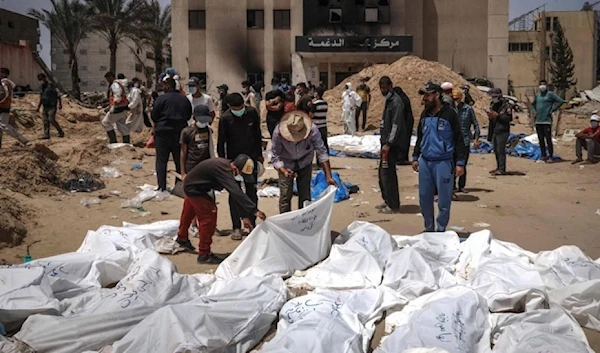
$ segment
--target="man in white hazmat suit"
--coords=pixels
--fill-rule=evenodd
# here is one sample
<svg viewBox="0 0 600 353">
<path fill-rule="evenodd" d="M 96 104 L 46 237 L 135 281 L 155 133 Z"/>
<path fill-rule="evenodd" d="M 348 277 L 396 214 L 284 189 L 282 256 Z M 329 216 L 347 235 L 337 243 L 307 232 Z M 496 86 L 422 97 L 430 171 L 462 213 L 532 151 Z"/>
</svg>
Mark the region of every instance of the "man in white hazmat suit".
<svg viewBox="0 0 600 353">
<path fill-rule="evenodd" d="M 342 95 L 343 104 L 342 109 L 342 120 L 344 128 L 344 134 L 351 135 L 355 135 L 356 131 L 356 109 L 361 106 L 362 100 L 358 94 L 352 90 L 352 86 L 350 82 L 347 82 L 345 88 L 345 90 Z"/>
<path fill-rule="evenodd" d="M 111 72 L 106 72 L 105 77 L 110 86 L 108 95 L 110 104 L 106 115 L 102 121 L 102 124 L 107 133 L 109 139 L 109 143 L 113 144 L 117 142 L 115 126 L 121 134 L 123 138 L 123 143 L 130 143 L 130 133 L 129 128 L 126 123 L 127 117 L 127 111 L 129 108 L 129 102 L 127 98 L 127 93 L 126 89 L 127 83 L 126 79 L 119 80 L 115 79 L 115 75 Z"/>
<path fill-rule="evenodd" d="M 144 126 L 143 117 L 143 112 L 142 93 L 140 87 L 140 83 L 138 78 L 132 78 L 132 85 L 128 97 L 129 103 L 128 105 L 129 109 L 129 115 L 126 120 L 126 124 L 131 132 L 135 132 L 138 133 L 142 132 Z"/>
</svg>

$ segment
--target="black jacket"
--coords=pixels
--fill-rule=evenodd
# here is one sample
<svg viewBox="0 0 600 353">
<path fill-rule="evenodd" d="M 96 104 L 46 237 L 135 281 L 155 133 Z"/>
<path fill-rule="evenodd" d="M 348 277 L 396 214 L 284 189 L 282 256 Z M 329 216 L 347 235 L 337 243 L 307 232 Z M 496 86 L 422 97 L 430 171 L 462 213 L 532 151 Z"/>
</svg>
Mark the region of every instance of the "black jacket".
<svg viewBox="0 0 600 353">
<path fill-rule="evenodd" d="M 407 138 L 406 129 L 405 108 L 401 97 L 394 92 L 390 98 L 386 100 L 381 125 L 381 143 L 382 147 L 385 145 L 400 147 L 403 145 L 403 141 Z"/>
<path fill-rule="evenodd" d="M 179 134 L 184 128 L 188 126 L 188 122 L 192 115 L 192 106 L 188 98 L 184 96 L 177 90 L 171 90 L 158 97 L 154 103 L 151 117 L 154 123 L 155 129 L 155 133 L 167 133 L 171 132 Z"/>
<path fill-rule="evenodd" d="M 219 123 L 217 150 L 218 156 L 223 158 L 234 159 L 240 154 L 245 154 L 251 157 L 255 161 L 262 156 L 262 137 L 260 127 L 260 119 L 257 110 L 246 105 L 244 115 L 237 117 L 232 114 L 230 110 L 226 111 L 221 117 Z"/>
<path fill-rule="evenodd" d="M 498 113 L 498 117 L 494 119 L 490 119 L 489 130 L 489 141 L 493 141 L 493 135 L 497 133 L 510 133 L 510 123 L 512 122 L 513 116 L 512 108 L 509 102 L 505 99 L 501 99 L 498 103 L 491 103 L 490 109 Z"/>
</svg>

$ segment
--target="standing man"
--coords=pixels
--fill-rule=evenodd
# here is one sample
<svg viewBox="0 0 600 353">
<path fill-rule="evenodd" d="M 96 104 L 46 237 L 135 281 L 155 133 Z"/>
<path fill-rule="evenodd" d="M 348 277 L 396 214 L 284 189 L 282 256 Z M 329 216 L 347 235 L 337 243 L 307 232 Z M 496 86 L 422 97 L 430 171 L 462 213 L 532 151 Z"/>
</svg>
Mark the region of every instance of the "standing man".
<svg viewBox="0 0 600 353">
<path fill-rule="evenodd" d="M 181 175 L 184 180 L 187 174 L 199 163 L 207 159 L 215 157 L 212 136 L 212 132 L 210 125 L 213 120 L 208 106 L 200 104 L 194 107 L 193 113 L 194 119 L 194 124 L 186 127 L 182 130 L 180 138 L 181 151 L 180 155 Z"/>
<path fill-rule="evenodd" d="M 304 207 L 304 201 L 311 201 L 311 191 L 310 187 L 312 174 L 312 163 L 316 151 L 318 161 L 322 166 L 329 185 L 337 185 L 332 176 L 328 152 L 323 143 L 321 135 L 316 125 L 312 123 L 310 117 L 302 111 L 296 110 L 285 115 L 275 130 L 272 141 L 272 159 L 274 168 L 278 171 L 280 192 L 279 207 L 280 213 L 285 213 L 291 211 L 291 201 L 293 194 L 293 184 L 296 179 L 298 194 L 298 210 Z"/>
<path fill-rule="evenodd" d="M 583 164 L 595 164 L 599 161 L 594 157 L 600 154 L 600 116 L 593 114 L 590 119 L 590 126 L 577 133 L 576 151 L 577 159 L 572 164 L 583 162 L 582 153 L 582 149 L 586 149 L 588 156 L 587 161 Z"/>
<path fill-rule="evenodd" d="M 418 137 L 413 156 L 413 169 L 419 173 L 419 199 L 426 232 L 444 232 L 449 222 L 450 216 L 451 201 L 455 176 L 460 177 L 464 172 L 467 149 L 465 145 L 460 126 L 456 113 L 448 104 L 442 102 L 443 91 L 439 85 L 430 82 L 418 92 L 423 96 L 424 109 L 417 130 Z M 434 216 L 434 195 L 437 189 L 438 195 L 438 207 L 437 228 Z"/>
<path fill-rule="evenodd" d="M 400 155 L 404 140 L 406 139 L 406 122 L 404 114 L 404 105 L 400 96 L 395 93 L 393 89 L 393 83 L 389 77 L 383 76 L 379 82 L 380 89 L 385 98 L 385 103 L 381 125 L 381 143 L 380 162 L 378 172 L 379 183 L 384 203 L 377 207 L 380 213 L 387 214 L 399 213 L 400 208 L 400 203 L 396 165 Z"/>
<path fill-rule="evenodd" d="M 412 164 L 409 158 L 409 153 L 414 123 L 414 117 L 411 103 L 410 99 L 406 94 L 401 87 L 397 86 L 392 90 L 401 98 L 404 107 L 404 111 L 405 125 L 406 126 L 404 139 L 402 139 L 402 143 L 401 148 L 399 159 L 397 165 L 410 165 Z"/>
<path fill-rule="evenodd" d="M 327 121 L 328 104 L 323 97 L 326 90 L 320 86 L 315 88 L 315 99 L 312 104 L 311 112 L 310 116 L 313 122 L 317 127 L 321 135 L 324 144 L 327 151 L 329 151 L 328 143 L 327 138 L 328 138 Z"/>
<path fill-rule="evenodd" d="M 218 264 L 222 262 L 223 258 L 211 252 L 212 237 L 216 230 L 217 218 L 217 209 L 213 190 L 227 190 L 230 196 L 240 207 L 241 217 L 243 217 L 243 225 L 250 230 L 255 226 L 251 218 L 266 219 L 266 215 L 258 209 L 256 203 L 243 193 L 236 181 L 241 178 L 248 185 L 256 183 L 254 162 L 249 156 L 241 154 L 234 160 L 219 158 L 212 158 L 199 163 L 188 173 L 184 181 L 184 189 L 185 195 L 178 233 L 177 242 L 188 250 L 195 250 L 189 239 L 188 229 L 193 220 L 197 218 L 199 235 L 199 245 L 197 263 L 202 264 Z"/>
<path fill-rule="evenodd" d="M 254 91 L 251 86 L 249 82 L 250 81 L 244 81 L 241 83 L 242 87 L 242 95 L 244 99 L 244 104 L 258 110 L 256 104 L 256 100 Z"/>
<path fill-rule="evenodd" d="M 452 83 L 448 82 L 443 82 L 445 83 L 442 83 L 441 87 L 443 91 L 442 100 L 443 103 L 448 104 L 457 112 L 457 108 L 455 102 L 453 98 L 453 90 L 454 88 Z"/>
<path fill-rule="evenodd" d="M 539 92 L 535 97 L 531 107 L 532 115 L 535 121 L 535 125 L 542 155 L 542 160 L 549 163 L 553 162 L 552 123 L 552 114 L 559 109 L 561 105 L 565 103 L 565 101 L 553 92 L 548 90 L 548 86 L 546 80 L 541 80 L 539 84 Z"/>
<path fill-rule="evenodd" d="M 154 103 L 151 117 L 154 122 L 154 132 L 156 155 L 156 169 L 158 185 L 158 189 L 162 191 L 167 190 L 167 165 L 171 155 L 175 164 L 177 173 L 181 173 L 180 154 L 180 137 L 183 129 L 188 126 L 188 121 L 192 113 L 192 107 L 189 100 L 176 89 L 176 81 L 172 78 L 168 78 L 165 82 L 167 91 L 162 95 L 158 97 Z"/>
<path fill-rule="evenodd" d="M 218 156 L 232 160 L 243 154 L 250 156 L 255 166 L 257 162 L 263 163 L 264 161 L 262 154 L 262 140 L 260 124 L 260 118 L 256 109 L 245 105 L 243 97 L 238 93 L 233 93 L 227 96 L 227 102 L 230 109 L 224 113 L 219 122 L 218 141 L 217 148 Z M 242 240 L 241 225 L 241 219 L 243 215 L 243 207 L 239 205 L 235 198 L 230 194 L 229 201 L 230 211 L 232 220 L 233 230 L 231 237 L 234 240 Z M 246 195 L 256 204 L 258 200 L 256 185 L 256 169 L 254 172 L 254 182 L 244 182 Z M 255 218 L 253 215 L 250 219 L 253 227 L 255 224 Z"/>
<path fill-rule="evenodd" d="M 220 116 L 221 116 L 229 109 L 227 103 L 226 98 L 228 94 L 228 86 L 225 84 L 223 84 L 217 87 L 219 95 L 220 103 Z"/>
<path fill-rule="evenodd" d="M 140 88 L 140 83 L 138 78 L 133 78 L 128 98 L 129 102 L 128 108 L 130 113 L 126 120 L 126 124 L 131 131 L 138 133 L 143 131 L 144 121 L 143 114 L 143 110 L 144 106 L 143 101 L 142 92 Z"/>
<path fill-rule="evenodd" d="M 27 145 L 28 140 L 17 131 L 9 122 L 9 118 L 14 88 L 17 86 L 9 79 L 10 71 L 8 68 L 0 68 L 0 82 L 1 86 L 0 95 L 0 149 L 2 146 L 2 139 L 4 131 L 5 131 L 11 136 L 19 141 L 23 145 Z"/>
<path fill-rule="evenodd" d="M 215 112 L 213 99 L 207 94 L 202 91 L 202 83 L 199 78 L 195 77 L 191 77 L 188 83 L 188 93 L 187 97 L 191 104 L 193 110 L 196 106 L 203 105 L 208 108 L 210 117 L 214 120 L 216 116 Z"/>
<path fill-rule="evenodd" d="M 291 87 L 292 86 L 288 85 L 288 81 L 287 78 L 283 77 L 285 78 L 281 78 L 279 87 L 278 88 L 279 90 L 285 94 L 285 93 L 289 92 L 289 91 Z"/>
<path fill-rule="evenodd" d="M 361 78 L 359 84 L 357 88 L 357 93 L 360 97 L 362 102 L 360 106 L 356 112 L 356 122 L 355 122 L 357 132 L 359 129 L 359 119 L 362 111 L 363 116 L 362 123 L 362 130 L 365 131 L 366 127 L 367 117 L 367 113 L 370 103 L 371 97 L 370 88 L 366 84 L 366 78 Z"/>
<path fill-rule="evenodd" d="M 109 102 L 108 112 L 102 120 L 102 124 L 108 136 L 110 145 L 117 142 L 117 137 L 115 131 L 115 124 L 123 139 L 123 143 L 130 143 L 130 130 L 126 123 L 127 117 L 127 113 L 129 102 L 127 98 L 126 83 L 126 79 L 116 80 L 113 72 L 106 72 L 105 77 L 110 86 L 108 94 Z"/>
<path fill-rule="evenodd" d="M 458 178 L 458 187 L 455 182 L 454 189 L 459 191 L 457 192 L 467 193 L 465 189 L 467 173 L 467 166 L 470 153 L 470 146 L 472 141 L 477 149 L 479 145 L 480 128 L 474 111 L 471 105 L 467 104 L 463 99 L 463 92 L 459 89 L 454 89 L 453 95 L 458 111 L 458 115 L 464 144 L 467 148 L 464 169 L 464 174 Z M 457 202 L 457 197 L 453 194 L 453 200 Z M 471 127 L 474 131 L 473 134 Z"/>
<path fill-rule="evenodd" d="M 275 77 L 272 79 L 271 86 L 272 90 L 265 95 L 266 105 L 267 112 L 266 119 L 267 128 L 272 139 L 274 129 L 281 119 L 284 114 L 284 93 L 278 89 L 280 81 Z"/>
<path fill-rule="evenodd" d="M 46 75 L 42 73 L 38 74 L 38 79 L 40 83 L 40 101 L 35 111 L 39 111 L 42 106 L 44 111 L 42 112 L 44 127 L 44 135 L 43 139 L 50 139 L 50 124 L 58 131 L 59 137 L 64 137 L 64 132 L 56 120 L 56 111 L 62 109 L 62 104 L 58 90 L 54 84 L 48 82 Z"/>
<path fill-rule="evenodd" d="M 342 95 L 342 120 L 344 127 L 344 134 L 354 136 L 356 133 L 356 109 L 361 106 L 362 102 L 361 98 L 357 93 L 352 90 L 352 86 L 349 81 L 345 86 L 345 90 Z"/>
<path fill-rule="evenodd" d="M 497 164 L 496 169 L 489 171 L 493 176 L 506 175 L 506 146 L 510 132 L 510 124 L 513 118 L 512 108 L 509 102 L 503 98 L 502 92 L 500 88 L 493 88 L 488 92 L 492 99 L 490 110 L 487 110 L 487 114 L 490 120 L 489 125 L 488 140 L 493 143 Z"/>
<path fill-rule="evenodd" d="M 299 83 L 296 90 L 298 93 L 300 97 L 297 104 L 297 109 L 303 111 L 303 112 L 308 114 L 311 112 L 312 108 L 312 102 L 314 98 L 309 95 L 309 91 L 307 85 L 304 83 Z"/>
</svg>

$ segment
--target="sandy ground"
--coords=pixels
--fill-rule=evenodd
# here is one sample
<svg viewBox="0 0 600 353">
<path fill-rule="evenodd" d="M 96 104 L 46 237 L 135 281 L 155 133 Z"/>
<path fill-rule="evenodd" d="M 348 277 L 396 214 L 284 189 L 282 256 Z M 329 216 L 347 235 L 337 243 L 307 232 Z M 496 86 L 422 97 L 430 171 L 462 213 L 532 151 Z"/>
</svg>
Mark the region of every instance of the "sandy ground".
<svg viewBox="0 0 600 353">
<path fill-rule="evenodd" d="M 599 227 L 600 217 L 595 214 L 600 205 L 597 188 L 600 178 L 600 165 L 578 167 L 566 162 L 551 164 L 536 163 L 526 159 L 508 157 L 508 169 L 522 175 L 490 177 L 488 171 L 496 165 L 493 155 L 472 155 L 468 167 L 468 194 L 460 195 L 461 201 L 453 203 L 450 226 L 464 227 L 466 232 L 482 230 L 474 223 L 486 222 L 498 239 L 517 243 L 525 249 L 536 251 L 553 249 L 562 245 L 573 244 L 579 246 L 586 254 L 595 259 L 600 257 Z M 136 186 L 146 183 L 155 184 L 153 151 L 132 148 L 120 151 L 104 150 L 104 155 L 85 167 L 97 173 L 107 163 L 112 163 L 122 174 L 121 178 L 105 179 L 106 189 L 91 193 L 70 193 L 56 189 L 26 196 L 16 190 L 11 191 L 4 189 L 0 192 L 16 200 L 31 210 L 31 219 L 26 225 L 29 232 L 21 246 L 0 249 L 0 261 L 19 263 L 26 252 L 26 245 L 39 240 L 30 250 L 34 259 L 74 251 L 78 248 L 88 230 L 94 230 L 104 224 L 119 226 L 122 222 L 145 223 L 161 220 L 178 219 L 182 205 L 181 199 L 174 197 L 170 200 L 144 203 L 144 208 L 151 214 L 144 216 L 139 212 L 121 208 L 121 200 L 132 197 L 137 193 Z M 334 205 L 331 231 L 340 231 L 354 220 L 374 222 L 394 235 L 408 235 L 420 233 L 423 228 L 423 221 L 419 214 L 417 175 L 410 167 L 398 167 L 402 213 L 394 215 L 380 215 L 373 207 L 382 201 L 377 179 L 377 161 L 351 158 L 332 158 L 332 165 L 342 179 L 359 185 L 361 191 L 348 200 Z M 104 133 L 97 122 L 71 124 L 62 119 L 68 138 L 36 142 L 45 144 L 59 155 L 59 162 L 72 159 L 74 146 L 104 144 Z M 193 253 L 169 256 L 181 273 L 194 273 L 214 270 L 216 266 L 199 266 Z M 224 230 L 231 228 L 227 194 L 220 194 L 218 198 L 219 205 L 218 228 Z M 230 253 L 239 243 L 226 237 L 215 236 L 213 252 Z M 80 204 L 80 199 L 109 194 L 113 190 L 122 191 L 120 196 L 109 196 L 98 205 L 85 207 Z M 574 158 L 574 143 L 559 142 L 555 151 L 569 161 Z M 259 207 L 268 215 L 277 214 L 277 199 L 259 199 Z M 593 349 L 600 350 L 600 334 L 587 331 Z M 39 123 L 34 131 L 26 131 L 26 136 L 32 138 L 41 136 Z M 269 168 L 264 177 L 276 177 L 275 171 Z M 142 164 L 142 170 L 131 170 L 131 166 L 136 163 Z M 517 126 L 515 132 L 529 132 L 525 126 Z M 5 149 L 10 149 L 10 137 L 6 137 Z M 74 133 L 84 131 L 83 137 Z"/>
</svg>

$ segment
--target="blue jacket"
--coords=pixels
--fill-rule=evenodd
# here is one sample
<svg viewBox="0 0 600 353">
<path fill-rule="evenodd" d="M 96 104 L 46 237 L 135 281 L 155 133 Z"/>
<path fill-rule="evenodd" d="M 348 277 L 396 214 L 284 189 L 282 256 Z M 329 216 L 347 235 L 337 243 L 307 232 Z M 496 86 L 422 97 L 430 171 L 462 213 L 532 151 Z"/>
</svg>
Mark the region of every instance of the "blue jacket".
<svg viewBox="0 0 600 353">
<path fill-rule="evenodd" d="M 455 159 L 458 166 L 464 166 L 467 158 L 468 148 L 465 144 L 460 123 L 456 112 L 452 107 L 445 103 L 436 115 L 423 111 L 417 130 L 417 142 L 414 150 L 413 161 L 417 161 L 421 157 L 428 161 L 442 161 Z"/>
</svg>

